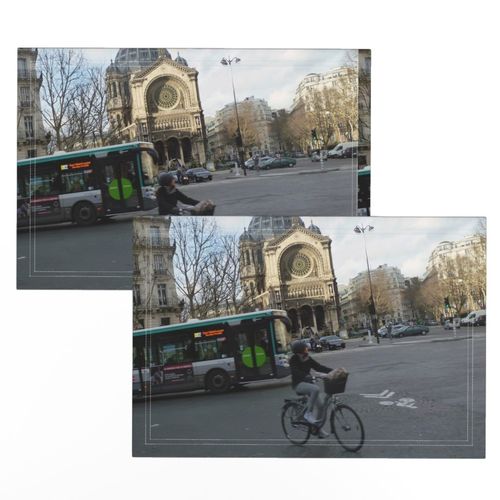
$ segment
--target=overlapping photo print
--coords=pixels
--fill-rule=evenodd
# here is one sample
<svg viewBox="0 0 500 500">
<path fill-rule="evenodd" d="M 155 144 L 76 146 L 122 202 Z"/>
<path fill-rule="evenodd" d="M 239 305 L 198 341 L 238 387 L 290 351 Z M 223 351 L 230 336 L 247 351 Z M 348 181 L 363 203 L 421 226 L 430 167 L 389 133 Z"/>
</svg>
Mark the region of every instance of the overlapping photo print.
<svg viewBox="0 0 500 500">
<path fill-rule="evenodd" d="M 369 50 L 294 50 L 119 48 L 105 49 L 19 48 L 18 55 L 17 221 L 18 225 L 18 288 L 73 288 L 130 289 L 132 282 L 130 239 L 133 215 L 213 214 L 218 215 L 370 215 L 370 92 L 371 56 Z"/>
<path fill-rule="evenodd" d="M 311 217 L 303 216 L 205 217 L 140 217 L 134 218 L 133 253 L 133 443 L 133 456 L 228 457 L 336 457 L 481 458 L 485 451 L 486 240 L 486 223 L 484 218 Z"/>
</svg>

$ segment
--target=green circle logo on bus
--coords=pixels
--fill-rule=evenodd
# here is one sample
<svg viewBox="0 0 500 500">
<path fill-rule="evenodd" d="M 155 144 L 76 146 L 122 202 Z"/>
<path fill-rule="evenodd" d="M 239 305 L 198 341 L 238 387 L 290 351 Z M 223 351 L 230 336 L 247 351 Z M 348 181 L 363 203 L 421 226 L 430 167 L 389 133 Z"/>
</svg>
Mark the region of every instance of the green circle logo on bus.
<svg viewBox="0 0 500 500">
<path fill-rule="evenodd" d="M 125 178 L 121 178 L 121 183 L 123 195 L 123 199 L 128 199 L 132 195 L 133 191 L 133 187 L 131 181 Z M 109 185 L 108 190 L 110 197 L 116 200 L 120 200 L 119 180 L 115 178 Z"/>
<path fill-rule="evenodd" d="M 263 348 L 256 345 L 254 348 L 256 364 L 254 366 L 254 362 L 252 354 L 252 347 L 246 347 L 242 352 L 242 361 L 245 366 L 250 368 L 259 367 L 263 366 L 266 361 L 266 356 L 265 352 Z"/>
</svg>

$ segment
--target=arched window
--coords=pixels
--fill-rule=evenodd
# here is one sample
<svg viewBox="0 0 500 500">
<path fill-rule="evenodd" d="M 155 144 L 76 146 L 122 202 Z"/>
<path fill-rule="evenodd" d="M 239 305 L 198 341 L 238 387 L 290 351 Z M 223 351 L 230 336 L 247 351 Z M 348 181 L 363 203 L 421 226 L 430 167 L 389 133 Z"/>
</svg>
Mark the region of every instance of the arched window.
<svg viewBox="0 0 500 500">
<path fill-rule="evenodd" d="M 113 92 L 112 94 L 113 98 L 116 98 L 117 96 L 117 87 L 116 82 L 113 82 L 112 85 Z"/>
</svg>

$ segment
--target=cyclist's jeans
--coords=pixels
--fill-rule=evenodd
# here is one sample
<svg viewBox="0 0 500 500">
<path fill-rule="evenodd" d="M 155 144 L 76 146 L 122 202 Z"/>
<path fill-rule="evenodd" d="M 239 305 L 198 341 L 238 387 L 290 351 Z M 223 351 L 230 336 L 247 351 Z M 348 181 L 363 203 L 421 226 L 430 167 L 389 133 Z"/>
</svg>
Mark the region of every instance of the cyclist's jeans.
<svg viewBox="0 0 500 500">
<path fill-rule="evenodd" d="M 300 395 L 307 395 L 308 397 L 307 412 L 313 412 L 314 408 L 318 409 L 317 410 L 317 414 L 320 415 L 320 409 L 319 394 L 320 390 L 318 386 L 314 383 L 300 382 L 295 388 L 296 393 Z"/>
</svg>

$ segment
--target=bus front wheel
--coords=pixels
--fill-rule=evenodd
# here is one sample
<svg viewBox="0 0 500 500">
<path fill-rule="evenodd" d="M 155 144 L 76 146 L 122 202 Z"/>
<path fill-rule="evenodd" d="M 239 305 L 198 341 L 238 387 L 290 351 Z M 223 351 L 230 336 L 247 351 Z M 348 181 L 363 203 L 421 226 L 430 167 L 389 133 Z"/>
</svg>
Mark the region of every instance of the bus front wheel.
<svg viewBox="0 0 500 500">
<path fill-rule="evenodd" d="M 220 393 L 228 391 L 230 387 L 230 379 L 228 374 L 223 370 L 213 370 L 207 374 L 206 381 L 206 386 L 209 391 L 213 393 Z"/>
<path fill-rule="evenodd" d="M 78 225 L 85 226 L 91 225 L 95 223 L 97 219 L 97 212 L 95 206 L 91 203 L 86 201 L 77 203 L 73 209 L 73 219 Z"/>
</svg>

